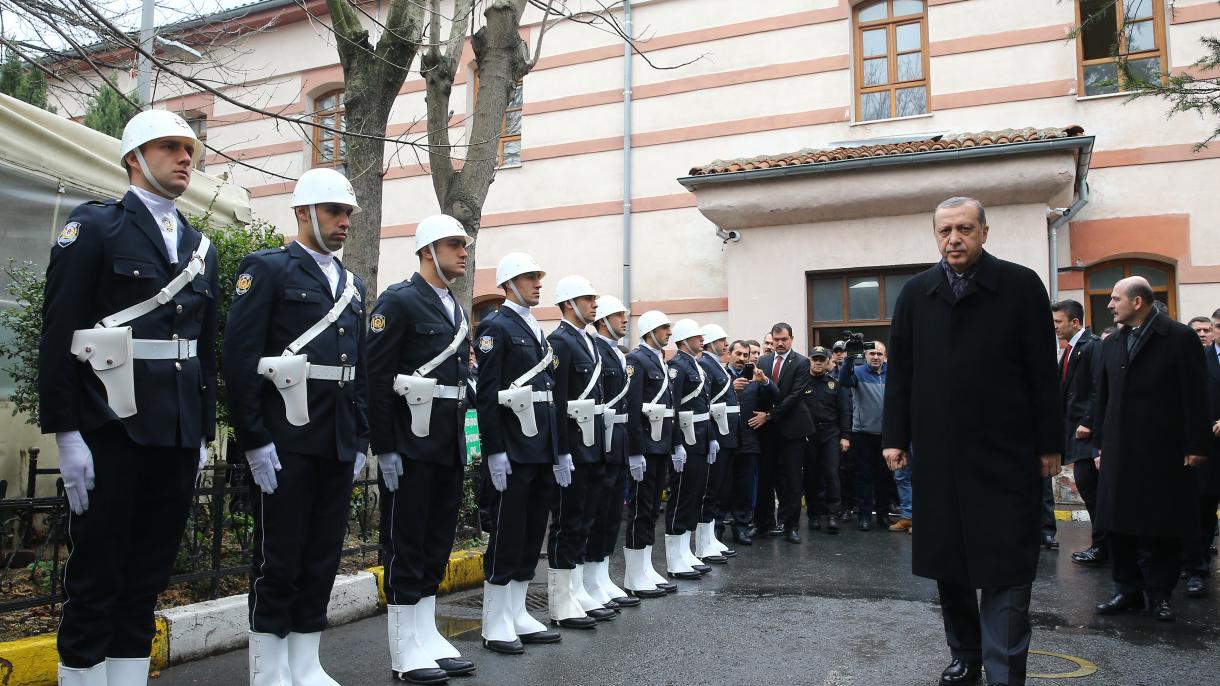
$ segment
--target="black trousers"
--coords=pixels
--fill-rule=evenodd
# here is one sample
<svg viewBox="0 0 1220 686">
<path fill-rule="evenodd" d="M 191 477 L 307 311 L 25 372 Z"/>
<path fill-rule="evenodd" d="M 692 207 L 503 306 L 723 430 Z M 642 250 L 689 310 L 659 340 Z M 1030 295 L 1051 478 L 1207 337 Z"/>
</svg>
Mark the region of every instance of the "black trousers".
<svg viewBox="0 0 1220 686">
<path fill-rule="evenodd" d="M 981 662 L 987 673 L 986 683 L 1003 683 L 1012 686 L 1024 686 L 1029 646 L 1032 631 L 1029 614 L 1029 608 L 1032 585 L 989 587 L 978 590 L 962 584 L 937 581 L 947 642 L 953 658 L 977 664 Z"/>
<path fill-rule="evenodd" d="M 353 481 L 353 463 L 293 453 L 278 453 L 283 468 L 276 473 L 278 485 L 273 494 L 264 494 L 251 479 L 250 491 L 255 517 L 252 557 L 251 588 L 248 598 L 250 627 L 252 631 L 285 637 L 289 633 L 312 633 L 324 630 L 327 625 L 326 611 L 339 563 L 348 521 Z"/>
<path fill-rule="evenodd" d="M 190 508 L 197 467 L 198 449 L 154 448 L 134 444 L 117 421 L 82 435 L 94 458 L 95 486 L 89 493 L 89 507 L 80 517 L 69 512 L 67 522 L 69 556 L 62 571 L 65 597 L 57 639 L 60 661 L 67 667 L 90 668 L 108 657 L 125 658 L 148 657 L 155 630 L 153 612 L 158 594 L 166 589 Z"/>
<path fill-rule="evenodd" d="M 675 535 L 694 531 L 700 520 L 703 498 L 706 493 L 708 474 L 707 454 L 695 452 L 687 448 L 687 458 L 682 472 L 671 470 L 669 477 L 668 497 L 665 514 L 665 527 L 667 535 Z"/>
<path fill-rule="evenodd" d="M 1054 537 L 1057 531 L 1057 526 L 1055 516 L 1055 500 L 1053 490 L 1052 478 L 1049 477 L 1042 479 L 1042 508 L 1041 531 L 1044 536 L 1048 535 Z"/>
<path fill-rule="evenodd" d="M 754 480 L 759 458 L 757 453 L 735 451 L 731 465 L 731 504 L 734 528 L 749 528 L 754 516 Z"/>
<path fill-rule="evenodd" d="M 1199 496 L 1200 534 L 1196 537 L 1189 537 L 1183 541 L 1183 562 L 1182 566 L 1188 575 L 1205 577 L 1210 575 L 1211 558 L 1210 547 L 1217 531 L 1217 509 L 1220 504 L 1220 495 L 1214 494 L 1202 494 Z"/>
<path fill-rule="evenodd" d="M 627 485 L 627 526 L 625 534 L 625 548 L 640 550 L 655 544 L 655 527 L 659 512 L 661 493 L 667 482 L 667 474 L 671 467 L 671 456 L 664 454 L 645 454 L 646 466 L 643 480 L 638 482 L 631 478 Z"/>
<path fill-rule="evenodd" d="M 592 525 L 588 538 L 584 559 L 588 562 L 600 562 L 612 555 L 616 545 L 623 518 L 625 498 L 628 476 L 628 467 L 624 464 L 605 464 L 603 470 L 601 483 L 596 500 L 590 499 L 594 509 Z"/>
<path fill-rule="evenodd" d="M 840 458 L 841 454 L 838 434 L 827 432 L 816 437 L 811 437 L 806 445 L 804 472 L 804 491 L 807 514 L 810 520 L 819 515 L 828 515 L 837 514 L 841 507 Z"/>
<path fill-rule="evenodd" d="M 799 521 L 801 510 L 801 500 L 805 481 L 804 474 L 806 438 L 788 439 L 781 438 L 777 442 L 777 449 L 780 475 L 780 505 L 779 520 L 787 530 L 794 530 L 799 527 Z"/>
<path fill-rule="evenodd" d="M 547 539 L 549 567 L 556 569 L 572 569 L 585 561 L 586 546 L 593 523 L 605 467 L 605 463 L 575 464 L 571 484 L 565 488 L 556 487 L 552 494 L 550 509 L 551 518 Z"/>
<path fill-rule="evenodd" d="M 392 494 L 381 485 L 382 544 L 386 578 L 386 598 L 390 605 L 415 605 L 421 598 L 435 595 L 444 575 L 452 548 L 463 490 L 463 468 L 457 463 L 442 465 L 406 459 L 403 464 L 404 472 L 399 478 L 399 489 Z"/>
<path fill-rule="evenodd" d="M 851 438 L 851 451 L 856 462 L 856 483 L 857 515 L 860 520 L 868 519 L 875 510 L 878 518 L 883 520 L 888 516 L 892 493 L 896 491 L 892 473 L 882 458 L 881 439 L 880 434 L 864 433 L 852 433 Z"/>
<path fill-rule="evenodd" d="M 505 492 L 496 491 L 487 480 L 483 487 L 488 509 L 487 521 L 490 537 L 484 557 L 484 574 L 487 582 L 497 585 L 506 585 L 511 581 L 528 581 L 533 579 L 546 531 L 552 490 L 557 489 L 552 463 L 514 463 L 510 464 L 513 472 L 507 475 L 507 486 Z"/>
<path fill-rule="evenodd" d="M 705 523 L 718 522 L 727 508 L 721 497 L 722 489 L 725 481 L 730 472 L 735 449 L 727 448 L 719 451 L 715 464 L 708 465 L 707 484 L 701 507 L 701 513 L 699 521 Z"/>
<path fill-rule="evenodd" d="M 1084 501 L 1086 509 L 1089 514 L 1092 528 L 1092 546 L 1108 553 L 1106 532 L 1097 526 L 1096 520 L 1099 473 L 1092 459 L 1079 460 L 1073 464 L 1074 476 L 1078 491 Z"/>
<path fill-rule="evenodd" d="M 1178 575 L 1182 553 L 1182 538 L 1136 536 L 1112 531 L 1108 533 L 1112 562 L 1112 574 L 1115 585 L 1115 592 L 1125 594 L 1145 593 L 1150 603 L 1156 603 L 1169 598 L 1178 581 Z"/>
<path fill-rule="evenodd" d="M 857 505 L 856 485 L 857 481 L 856 472 L 856 461 L 854 443 L 852 449 L 841 455 L 840 462 L 841 506 L 844 510 L 854 509 Z"/>
</svg>

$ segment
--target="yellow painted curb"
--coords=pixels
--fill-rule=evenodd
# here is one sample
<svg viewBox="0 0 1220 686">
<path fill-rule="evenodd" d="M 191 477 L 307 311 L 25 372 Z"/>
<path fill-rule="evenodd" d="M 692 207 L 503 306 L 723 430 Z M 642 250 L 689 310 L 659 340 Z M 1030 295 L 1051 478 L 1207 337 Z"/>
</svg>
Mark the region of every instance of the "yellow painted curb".
<svg viewBox="0 0 1220 686">
<path fill-rule="evenodd" d="M 451 552 L 443 580 L 438 589 L 438 594 L 444 594 L 475 587 L 484 582 L 483 563 L 483 553 L 478 551 L 468 551 Z M 385 573 L 382 565 L 366 569 L 377 579 L 379 603 L 382 607 L 386 604 L 385 587 Z"/>
<path fill-rule="evenodd" d="M 160 670 L 166 668 L 169 663 L 169 624 L 167 620 L 160 616 L 155 616 L 155 632 L 152 643 L 150 654 L 152 670 Z"/>
<path fill-rule="evenodd" d="M 23 685 L 38 686 L 54 684 L 57 679 L 58 654 L 56 648 L 56 638 L 54 634 L 47 634 L 12 641 L 0 643 L 0 684 L 7 686 Z"/>
<path fill-rule="evenodd" d="M 1055 519 L 1059 521 L 1072 521 L 1072 512 L 1067 510 L 1055 510 Z"/>
</svg>

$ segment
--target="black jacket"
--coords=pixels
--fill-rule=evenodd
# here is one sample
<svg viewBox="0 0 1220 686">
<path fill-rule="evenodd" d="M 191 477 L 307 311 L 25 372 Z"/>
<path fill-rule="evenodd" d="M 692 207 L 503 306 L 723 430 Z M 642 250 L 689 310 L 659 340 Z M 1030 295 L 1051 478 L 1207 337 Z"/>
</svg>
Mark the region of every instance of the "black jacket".
<svg viewBox="0 0 1220 686">
<path fill-rule="evenodd" d="M 670 385 L 673 391 L 674 402 L 680 411 L 692 411 L 697 415 L 709 413 L 709 385 L 700 373 L 700 367 L 693 356 L 680 350 L 669 362 Z M 705 454 L 709 452 L 710 441 L 713 437 L 709 428 L 711 421 L 700 421 L 695 424 L 695 444 L 687 444 L 675 417 L 675 423 L 672 436 L 673 446 L 684 445 L 687 452 Z M 687 396 L 691 396 L 685 403 L 681 401 Z"/>
<path fill-rule="evenodd" d="M 564 321 L 546 338 L 555 351 L 555 361 L 553 374 L 555 381 L 555 410 L 558 421 L 557 440 L 560 454 L 571 454 L 574 463 L 593 463 L 605 461 L 604 428 L 601 416 L 595 414 L 593 424 L 593 445 L 586 446 L 581 430 L 575 420 L 567 416 L 567 408 L 569 400 L 577 400 L 592 381 L 592 388 L 585 398 L 598 404 L 602 402 L 600 379 L 593 376 L 599 358 L 595 347 L 591 352 L 589 348 L 593 345 L 588 334 L 573 327 Z"/>
<path fill-rule="evenodd" d="M 453 399 L 433 399 L 428 436 L 422 439 L 412 432 L 410 408 L 405 399 L 393 391 L 395 375 L 409 375 L 449 347 L 466 315 L 459 306 L 459 324 L 454 324 L 439 296 L 417 272 L 408 280 L 392 285 L 383 292 L 374 305 L 367 347 L 368 360 L 371 446 L 374 453 L 398 452 L 406 459 L 439 464 L 460 465 L 465 463 L 465 416 L 466 402 Z M 465 387 L 468 375 L 467 359 L 470 353 L 470 339 L 468 333 L 459 344 L 456 352 L 426 375 L 444 386 Z"/>
<path fill-rule="evenodd" d="M 673 409 L 675 401 L 673 387 L 669 382 L 668 369 L 654 350 L 642 343 L 627 356 L 629 378 L 631 382 L 631 389 L 628 394 L 630 410 L 640 412 L 643 404 L 655 402 Z M 660 440 L 652 440 L 650 423 L 641 413 L 639 421 L 628 421 L 629 455 L 669 455 L 673 453 L 675 425 L 673 416 L 663 420 Z"/>
<path fill-rule="evenodd" d="M 217 297 L 217 260 L 214 246 L 206 254 L 204 271 L 176 295 L 172 301 L 127 324 L 137 339 L 170 340 L 174 337 L 198 340 L 198 356 L 185 360 L 132 360 L 137 413 L 120 421 L 107 405 L 104 387 L 86 363 L 78 362 L 69 351 L 74 331 L 92 328 L 102 319 L 154 296 L 184 269 L 203 236 L 178 215 L 179 242 L 175 265 L 170 262 L 162 235 L 151 214 L 135 194 L 129 191 L 121 200 L 85 203 L 74 209 L 50 254 L 44 293 L 43 326 L 39 355 L 39 407 L 41 430 L 45 433 L 94 430 L 111 421 L 119 421 L 133 442 L 144 446 L 197 448 L 203 439 L 215 438 Z"/>
<path fill-rule="evenodd" d="M 715 398 L 724 388 L 724 393 L 716 402 L 725 402 L 729 408 L 739 408 L 739 402 L 732 385 L 732 378 L 726 369 L 713 354 L 705 352 L 699 359 L 699 363 L 703 368 L 705 372 L 709 389 L 709 400 Z M 714 421 L 710 425 L 713 436 L 718 442 L 721 449 L 733 449 L 738 447 L 741 418 L 739 412 L 729 412 L 727 417 L 729 429 L 728 434 L 721 434 Z"/>
<path fill-rule="evenodd" d="M 828 371 L 822 375 L 816 377 L 811 375 L 804 397 L 817 429 L 816 434 L 819 439 L 825 439 L 833 433 L 837 438 L 848 438 L 852 430 L 853 405 L 850 390 L 838 381 L 836 377 Z"/>
<path fill-rule="evenodd" d="M 756 454 L 761 454 L 762 447 L 760 431 L 749 427 L 748 422 L 756 411 L 766 411 L 778 397 L 778 390 L 774 383 L 768 379 L 764 382 L 758 382 L 751 380 L 742 390 L 737 392 L 736 396 L 739 402 L 740 412 L 740 418 L 738 438 L 738 452 Z M 730 374 L 734 380 L 741 378 L 737 371 L 730 369 Z"/>
<path fill-rule="evenodd" d="M 1220 361 L 1217 357 L 1217 344 L 1213 343 L 1205 348 L 1205 362 L 1207 373 L 1205 383 L 1207 391 L 1209 427 L 1220 420 Z M 1207 494 L 1216 495 L 1220 494 L 1220 440 L 1212 434 L 1211 448 L 1208 461 L 1197 469 L 1200 487 L 1200 491 Z"/>
<path fill-rule="evenodd" d="M 336 258 L 341 277 L 334 291 L 319 266 L 298 242 L 282 247 L 248 254 L 239 267 L 238 290 L 228 313 L 223 354 L 230 417 L 243 451 L 274 443 L 277 451 L 354 461 L 357 452 L 368 452 L 369 437 L 365 341 L 364 283 L 356 276 L 357 294 L 336 320 L 299 351 L 308 356 L 310 364 L 355 367 L 353 383 L 308 379 L 309 424 L 295 427 L 286 418 L 284 401 L 276 387 L 257 372 L 259 358 L 282 355 L 288 345 L 328 313 L 346 287 L 347 273 Z"/>
<path fill-rule="evenodd" d="M 1061 373 L 1060 394 L 1063 403 L 1064 423 L 1064 463 L 1068 464 L 1093 457 L 1093 438 L 1077 439 L 1075 434 L 1077 427 L 1082 426 L 1093 430 L 1094 424 L 1093 410 L 1096 390 L 1096 380 L 1101 367 L 1101 340 L 1095 335 L 1086 329 L 1071 351 L 1065 381 Z"/>
<path fill-rule="evenodd" d="M 476 402 L 481 445 L 483 456 L 505 451 L 511 461 L 522 463 L 556 463 L 558 456 L 556 436 L 557 428 L 555 402 L 534 403 L 533 411 L 539 433 L 532 437 L 523 436 L 516 414 L 498 403 L 498 393 L 543 359 L 544 345 L 536 338 L 532 329 L 519 315 L 507 307 L 502 307 L 479 323 L 475 344 L 479 368 Z M 527 384 L 537 392 L 555 390 L 555 383 L 551 375 L 552 366 L 532 376 Z"/>
<path fill-rule="evenodd" d="M 608 403 L 619 395 L 629 381 L 627 363 L 620 359 L 620 351 L 600 336 L 594 335 L 594 340 L 602 362 L 601 384 L 604 402 Z M 633 407 L 630 401 L 630 388 L 612 408 L 618 415 L 627 417 L 627 423 L 616 424 L 613 429 L 611 445 L 602 447 L 605 452 L 605 461 L 610 464 L 625 464 L 628 445 L 628 425 L 633 421 L 639 422 L 640 416 L 640 409 L 638 405 Z"/>
<path fill-rule="evenodd" d="M 785 357 L 777 380 L 772 374 L 775 360 L 775 353 L 767 353 L 760 358 L 757 364 L 777 386 L 779 397 L 770 409 L 771 419 L 767 424 L 782 437 L 789 440 L 807 437 L 815 433 L 814 423 L 804 397 L 810 378 L 810 364 L 808 358 L 794 351 L 790 351 Z"/>
</svg>

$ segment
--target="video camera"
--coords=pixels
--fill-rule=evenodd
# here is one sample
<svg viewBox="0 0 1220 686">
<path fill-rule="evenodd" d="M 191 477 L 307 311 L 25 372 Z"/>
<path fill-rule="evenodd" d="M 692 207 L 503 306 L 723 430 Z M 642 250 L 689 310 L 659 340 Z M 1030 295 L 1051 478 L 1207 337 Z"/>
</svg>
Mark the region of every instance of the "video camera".
<svg viewBox="0 0 1220 686">
<path fill-rule="evenodd" d="M 875 342 L 870 340 L 866 341 L 863 333 L 856 333 L 849 330 L 843 330 L 843 339 L 845 343 L 845 352 L 850 356 L 856 356 L 863 355 L 866 351 L 875 349 Z"/>
</svg>

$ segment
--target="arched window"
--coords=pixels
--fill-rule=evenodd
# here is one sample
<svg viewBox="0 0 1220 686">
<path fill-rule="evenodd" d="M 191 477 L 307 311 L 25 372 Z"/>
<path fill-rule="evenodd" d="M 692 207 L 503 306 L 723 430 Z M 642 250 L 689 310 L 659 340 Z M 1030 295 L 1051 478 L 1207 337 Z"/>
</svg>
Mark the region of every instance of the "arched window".
<svg viewBox="0 0 1220 686">
<path fill-rule="evenodd" d="M 313 127 L 313 158 L 312 167 L 331 167 L 345 174 L 346 152 L 346 145 L 341 136 L 332 131 Z M 345 130 L 344 90 L 340 88 L 323 94 L 316 98 L 313 117 L 316 123 L 340 131 Z"/>
<path fill-rule="evenodd" d="M 927 15 L 924 0 L 875 0 L 858 5 L 854 12 L 855 19 L 854 44 L 855 51 L 856 119 L 862 121 L 919 115 L 929 112 Z"/>
<path fill-rule="evenodd" d="M 1116 260 L 1095 265 L 1086 271 L 1086 304 L 1089 328 L 1099 335 L 1104 329 L 1115 325 L 1108 306 L 1113 288 L 1118 280 L 1132 276 L 1142 276 L 1148 280 L 1154 292 L 1154 298 L 1168 306 L 1170 317 L 1177 318 L 1176 303 L 1176 289 L 1174 269 L 1171 265 L 1149 260 Z"/>
</svg>

